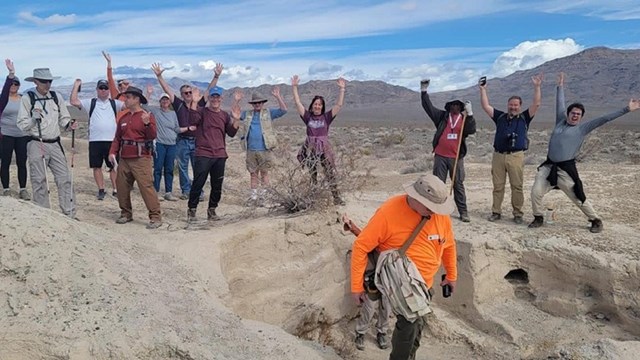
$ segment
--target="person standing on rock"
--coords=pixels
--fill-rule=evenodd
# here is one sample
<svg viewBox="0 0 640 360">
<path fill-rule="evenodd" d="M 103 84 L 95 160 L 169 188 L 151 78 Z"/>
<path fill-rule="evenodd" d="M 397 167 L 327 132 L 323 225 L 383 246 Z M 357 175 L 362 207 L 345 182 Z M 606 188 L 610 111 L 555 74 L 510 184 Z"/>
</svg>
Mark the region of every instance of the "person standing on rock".
<svg viewBox="0 0 640 360">
<path fill-rule="evenodd" d="M 508 100 L 508 113 L 498 110 L 491 106 L 488 100 L 486 78 L 481 78 L 479 84 L 481 103 L 483 109 L 496 125 L 496 130 L 493 143 L 494 151 L 491 170 L 493 186 L 493 194 L 492 213 L 488 219 L 492 222 L 501 219 L 501 209 L 505 191 L 506 179 L 508 175 L 511 191 L 511 201 L 513 209 L 513 221 L 517 224 L 523 224 L 523 207 L 524 203 L 523 180 L 525 152 L 529 146 L 528 133 L 529 126 L 541 104 L 541 86 L 544 75 L 540 74 L 532 77 L 534 88 L 534 96 L 533 101 L 529 108 L 521 112 L 522 100 L 520 96 L 511 96 Z"/>
<path fill-rule="evenodd" d="M 363 302 L 364 292 L 364 275 L 369 253 L 375 249 L 381 253 L 394 249 L 400 249 L 418 226 L 423 225 L 404 255 L 414 264 L 420 274 L 412 274 L 421 278 L 420 282 L 432 289 L 434 278 L 442 263 L 446 272 L 446 278 L 440 282 L 440 286 L 450 285 L 451 292 L 455 291 L 457 276 L 457 250 L 450 215 L 454 208 L 454 202 L 446 185 L 436 175 L 428 174 L 420 177 L 415 182 L 404 185 L 406 194 L 394 196 L 381 205 L 352 245 L 351 266 L 351 290 L 354 301 L 359 305 Z M 416 313 L 413 319 L 409 320 L 401 314 L 396 313 L 397 319 L 391 342 L 392 350 L 389 359 L 394 360 L 414 359 L 419 346 L 426 319 Z M 422 299 L 430 303 L 430 294 L 427 299 Z"/>
<path fill-rule="evenodd" d="M 565 109 L 564 83 L 565 73 L 559 73 L 556 102 L 556 124 L 549 141 L 547 157 L 546 161 L 539 166 L 531 192 L 531 196 L 534 219 L 528 228 L 535 228 L 543 226 L 544 222 L 543 213 L 543 196 L 553 189 L 561 189 L 580 209 L 587 217 L 591 223 L 590 232 L 599 234 L 603 229 L 603 223 L 584 193 L 583 185 L 578 173 L 575 159 L 587 135 L 597 128 L 615 119 L 640 108 L 640 99 L 631 99 L 626 107 L 590 121 L 582 121 L 586 108 L 580 103 L 573 103 Z"/>
<path fill-rule="evenodd" d="M 454 180 L 454 197 L 461 221 L 470 222 L 467 208 L 464 184 L 465 175 L 464 166 L 464 157 L 467 151 L 466 138 L 476 132 L 476 122 L 473 116 L 472 106 L 470 101 L 463 102 L 458 99 L 445 103 L 445 111 L 434 107 L 427 92 L 430 80 L 422 80 L 421 85 L 421 99 L 423 108 L 436 127 L 436 131 L 432 142 L 434 155 L 433 174 L 446 183 L 447 175 Z"/>
</svg>

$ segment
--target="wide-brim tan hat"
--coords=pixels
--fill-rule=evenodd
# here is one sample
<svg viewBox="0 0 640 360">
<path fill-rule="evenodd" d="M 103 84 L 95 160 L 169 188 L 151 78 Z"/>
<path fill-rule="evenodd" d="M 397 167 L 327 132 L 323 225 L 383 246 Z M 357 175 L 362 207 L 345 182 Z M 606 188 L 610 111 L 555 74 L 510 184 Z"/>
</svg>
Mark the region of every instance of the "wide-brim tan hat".
<svg viewBox="0 0 640 360">
<path fill-rule="evenodd" d="M 247 102 L 251 104 L 258 103 L 266 102 L 269 100 L 265 98 L 265 97 L 258 93 L 253 93 L 251 98 L 252 99 Z"/>
<path fill-rule="evenodd" d="M 136 87 L 130 86 L 129 86 L 126 91 L 123 92 L 123 94 L 131 94 L 135 96 L 139 97 L 141 104 L 147 104 L 147 102 L 148 102 L 146 98 L 143 94 L 142 90 Z"/>
<path fill-rule="evenodd" d="M 437 214 L 446 215 L 450 215 L 454 210 L 455 206 L 452 195 L 450 194 L 446 184 L 433 174 L 428 174 L 420 177 L 414 182 L 406 184 L 403 186 L 408 196 L 416 200 L 433 212 Z"/>
<path fill-rule="evenodd" d="M 32 82 L 36 79 L 41 80 L 55 80 L 61 78 L 58 76 L 52 76 L 51 72 L 49 68 L 37 68 L 33 70 L 33 76 L 31 77 L 27 77 L 23 80 L 27 81 Z"/>
</svg>

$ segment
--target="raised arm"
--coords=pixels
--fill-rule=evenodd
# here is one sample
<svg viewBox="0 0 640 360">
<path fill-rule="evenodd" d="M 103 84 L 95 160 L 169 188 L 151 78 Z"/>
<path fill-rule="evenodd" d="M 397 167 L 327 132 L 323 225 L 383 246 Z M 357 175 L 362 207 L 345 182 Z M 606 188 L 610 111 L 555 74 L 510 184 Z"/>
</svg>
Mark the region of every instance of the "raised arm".
<svg viewBox="0 0 640 360">
<path fill-rule="evenodd" d="M 437 127 L 442 119 L 444 119 L 445 111 L 435 108 L 432 103 L 429 96 L 427 91 L 430 81 L 428 80 L 421 80 L 421 103 L 423 108 L 429 117 L 434 123 Z"/>
<path fill-rule="evenodd" d="M 305 109 L 300 100 L 300 97 L 298 91 L 299 79 L 298 75 L 294 75 L 291 82 L 293 95 L 296 108 L 298 112 L 301 117 L 305 115 Z"/>
<path fill-rule="evenodd" d="M 566 121 L 565 106 L 565 100 L 563 87 L 565 74 L 562 71 L 558 76 L 557 88 L 556 103 L 556 124 Z"/>
<path fill-rule="evenodd" d="M 493 119 L 494 112 L 494 108 L 490 105 L 487 93 L 486 83 L 483 85 L 479 83 L 480 95 L 481 105 L 486 114 L 492 119 Z"/>
<path fill-rule="evenodd" d="M 233 98 L 233 102 L 232 107 L 238 106 L 240 109 L 240 103 L 241 101 L 244 97 L 244 92 L 239 88 L 238 88 L 234 91 Z"/>
<path fill-rule="evenodd" d="M 4 85 L 0 94 L 0 114 L 3 112 L 8 102 L 10 94 L 10 89 L 13 83 L 13 79 L 15 78 L 15 69 L 12 60 L 6 58 L 5 63 L 9 72 L 9 73 L 5 81 Z"/>
<path fill-rule="evenodd" d="M 223 69 L 223 65 L 220 63 L 216 63 L 216 65 L 214 69 L 214 75 L 207 88 L 205 94 L 206 98 L 208 96 L 210 89 L 216 86 Z"/>
<path fill-rule="evenodd" d="M 119 92 L 117 86 L 117 85 L 113 76 L 112 65 L 112 59 L 110 55 L 110 54 L 103 50 L 102 53 L 103 56 L 107 62 L 107 79 L 109 87 L 110 94 L 112 99 L 117 99 Z"/>
<path fill-rule="evenodd" d="M 284 111 L 285 113 L 288 109 L 287 106 L 282 97 L 280 93 L 280 89 L 279 86 L 274 86 L 271 92 L 272 94 L 276 99 L 278 103 L 280 110 Z"/>
<path fill-rule="evenodd" d="M 600 117 L 589 121 L 580 123 L 578 126 L 580 126 L 581 130 L 585 135 L 589 133 L 599 127 L 622 116 L 629 112 L 632 112 L 640 108 L 640 99 L 630 99 L 628 105 L 620 110 L 614 112 Z"/>
<path fill-rule="evenodd" d="M 70 104 L 78 108 L 81 108 L 82 106 L 80 99 L 78 97 L 79 90 L 82 83 L 82 79 L 76 79 L 73 85 L 70 97 Z"/>
<path fill-rule="evenodd" d="M 533 118 L 541 104 L 541 86 L 543 79 L 543 74 L 541 73 L 532 77 L 532 81 L 534 85 L 534 93 L 533 102 L 529 108 L 529 114 L 531 118 Z"/>
<path fill-rule="evenodd" d="M 171 87 L 168 84 L 162 75 L 165 69 L 163 69 L 159 63 L 153 63 L 151 67 L 152 70 L 156 76 L 161 87 L 166 94 L 168 94 L 170 99 L 171 103 L 173 103 L 175 99 L 175 94 Z"/>
<path fill-rule="evenodd" d="M 332 115 L 335 117 L 340 111 L 343 105 L 345 93 L 346 91 L 346 80 L 341 77 L 337 79 L 337 83 L 340 89 L 339 91 L 339 95 L 336 104 L 333 106 L 332 111 Z"/>
</svg>

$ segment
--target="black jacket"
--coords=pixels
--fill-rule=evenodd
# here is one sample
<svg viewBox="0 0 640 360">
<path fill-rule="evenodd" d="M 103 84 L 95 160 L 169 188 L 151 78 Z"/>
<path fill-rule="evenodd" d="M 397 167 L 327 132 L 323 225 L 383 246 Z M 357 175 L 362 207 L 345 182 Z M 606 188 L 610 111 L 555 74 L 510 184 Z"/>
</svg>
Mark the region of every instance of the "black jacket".
<svg viewBox="0 0 640 360">
<path fill-rule="evenodd" d="M 433 122 L 436 127 L 436 132 L 432 142 L 434 151 L 442 134 L 447 124 L 447 120 L 449 116 L 449 112 L 435 108 L 432 103 L 427 92 L 421 92 L 422 107 Z M 467 116 L 462 130 L 462 140 L 459 157 L 462 158 L 467 154 L 466 140 L 467 136 L 476 133 L 476 123 L 473 116 Z"/>
</svg>

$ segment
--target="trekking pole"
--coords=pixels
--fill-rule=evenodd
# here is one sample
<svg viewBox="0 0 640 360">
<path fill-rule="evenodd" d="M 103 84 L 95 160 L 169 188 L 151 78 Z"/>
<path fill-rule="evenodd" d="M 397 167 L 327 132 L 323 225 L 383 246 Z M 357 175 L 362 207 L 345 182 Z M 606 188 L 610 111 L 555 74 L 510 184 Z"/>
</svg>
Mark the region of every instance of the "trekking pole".
<svg viewBox="0 0 640 360">
<path fill-rule="evenodd" d="M 49 204 L 49 206 L 51 202 L 50 195 L 50 189 L 47 176 L 47 168 L 44 148 L 44 144 L 42 136 L 41 127 L 41 118 L 37 119 L 36 120 L 40 144 L 41 156 L 42 156 L 43 164 L 43 172 L 45 180 L 46 188 Z"/>
<path fill-rule="evenodd" d="M 451 181 L 450 194 L 454 193 L 453 192 L 455 181 L 456 173 L 461 145 L 463 138 L 463 134 L 466 117 L 466 114 L 463 114 L 462 122 L 461 127 L 459 139 L 457 147 L 456 156 L 454 162 L 453 171 L 451 177 Z"/>
<path fill-rule="evenodd" d="M 71 175 L 71 196 L 70 201 L 73 202 L 74 200 L 74 167 L 75 147 L 75 129 L 72 129 L 71 151 L 71 167 L 70 171 Z"/>
</svg>

